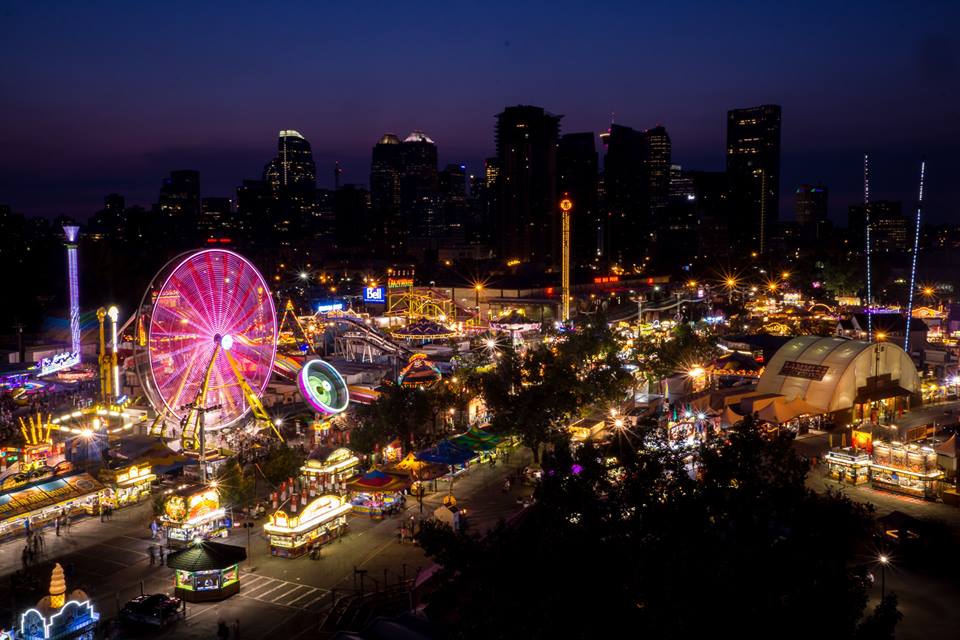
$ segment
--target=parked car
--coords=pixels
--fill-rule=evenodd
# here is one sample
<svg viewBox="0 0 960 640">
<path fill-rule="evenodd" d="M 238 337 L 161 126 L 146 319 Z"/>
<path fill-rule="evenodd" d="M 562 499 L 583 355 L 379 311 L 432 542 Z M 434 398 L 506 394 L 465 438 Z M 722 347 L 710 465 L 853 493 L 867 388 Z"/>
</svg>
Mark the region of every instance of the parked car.
<svg viewBox="0 0 960 640">
<path fill-rule="evenodd" d="M 163 594 L 140 595 L 126 603 L 120 613 L 120 618 L 126 622 L 142 623 L 163 626 L 177 617 L 181 611 L 182 605 L 181 599 Z"/>
</svg>

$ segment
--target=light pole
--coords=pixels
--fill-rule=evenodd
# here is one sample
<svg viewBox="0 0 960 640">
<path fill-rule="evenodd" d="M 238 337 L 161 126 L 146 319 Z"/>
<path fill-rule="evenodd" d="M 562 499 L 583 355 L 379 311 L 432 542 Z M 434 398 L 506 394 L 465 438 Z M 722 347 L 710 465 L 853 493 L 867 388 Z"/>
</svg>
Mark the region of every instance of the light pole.
<svg viewBox="0 0 960 640">
<path fill-rule="evenodd" d="M 879 560 L 881 568 L 881 600 L 885 599 L 885 571 L 886 567 L 889 562 L 889 557 L 884 554 L 879 555 Z"/>
</svg>

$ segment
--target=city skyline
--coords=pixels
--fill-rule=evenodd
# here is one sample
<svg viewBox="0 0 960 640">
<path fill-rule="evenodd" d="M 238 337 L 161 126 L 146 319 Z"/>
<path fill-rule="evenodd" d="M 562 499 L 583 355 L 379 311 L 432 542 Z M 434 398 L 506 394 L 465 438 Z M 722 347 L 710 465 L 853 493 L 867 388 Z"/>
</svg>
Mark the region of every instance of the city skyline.
<svg viewBox="0 0 960 640">
<path fill-rule="evenodd" d="M 155 7 L 46 8 L 23 5 L 6 9 L 9 32 L 0 48 L 9 57 L 24 50 L 8 84 L 1 142 L 22 152 L 0 160 L 0 200 L 26 215 L 73 215 L 82 219 L 99 209 L 104 195 L 116 191 L 137 205 L 155 202 L 162 178 L 172 169 L 197 169 L 203 177 L 203 196 L 233 196 L 242 179 L 259 177 L 281 129 L 299 130 L 313 144 L 319 187 L 332 187 L 335 160 L 344 168 L 343 183 L 368 183 L 371 146 L 387 131 L 402 136 L 420 128 L 438 143 L 440 165 L 465 162 L 468 172 L 480 173 L 482 160 L 493 155 L 495 115 L 511 104 L 532 104 L 563 116 L 560 133 L 599 132 L 613 121 L 639 130 L 664 125 L 672 140 L 674 162 L 688 169 L 723 169 L 726 113 L 731 109 L 771 103 L 784 107 L 780 217 L 792 219 L 792 190 L 802 183 L 822 183 L 830 188 L 830 218 L 843 222 L 847 206 L 858 201 L 861 153 L 871 152 L 876 196 L 913 204 L 920 158 L 928 159 L 928 221 L 951 220 L 958 194 L 948 177 L 959 169 L 952 152 L 957 136 L 950 124 L 956 96 L 957 47 L 943 27 L 956 6 L 924 2 L 905 17 L 893 7 L 874 7 L 867 20 L 852 7 L 748 10 L 697 6 L 698 20 L 689 19 L 690 6 L 670 10 L 608 5 L 592 10 L 565 5 L 544 9 L 521 5 L 510 13 L 496 3 L 473 11 L 388 11 L 372 17 L 341 8 L 301 10 L 301 19 L 319 26 L 291 40 L 285 15 L 258 15 L 246 8 L 223 16 L 213 8 L 200 8 L 184 22 Z M 202 43 L 208 34 L 229 34 L 214 52 Z M 166 46 L 165 33 L 178 33 L 176 46 Z M 372 42 L 369 35 L 380 30 L 385 36 Z"/>
</svg>

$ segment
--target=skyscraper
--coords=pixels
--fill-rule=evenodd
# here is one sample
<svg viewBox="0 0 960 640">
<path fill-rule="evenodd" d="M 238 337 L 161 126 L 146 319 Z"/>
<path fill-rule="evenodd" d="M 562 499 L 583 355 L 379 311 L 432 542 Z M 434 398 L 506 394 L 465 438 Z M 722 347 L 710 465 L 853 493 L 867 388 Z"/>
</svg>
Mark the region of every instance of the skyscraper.
<svg viewBox="0 0 960 640">
<path fill-rule="evenodd" d="M 296 130 L 280 130 L 278 140 L 278 152 L 276 157 L 265 165 L 263 180 L 269 186 L 272 193 L 271 219 L 267 227 L 281 238 L 288 240 L 298 232 L 302 225 L 305 216 L 310 215 L 314 204 L 316 185 L 316 169 L 310 142 Z"/>
<path fill-rule="evenodd" d="M 406 234 L 403 228 L 401 214 L 401 179 L 403 168 L 401 157 L 401 143 L 398 137 L 390 132 L 383 135 L 373 148 L 372 153 L 370 180 L 371 214 L 373 228 L 374 242 L 379 251 L 389 251 L 392 256 L 402 253 Z"/>
<path fill-rule="evenodd" d="M 732 216 L 729 226 L 732 234 L 731 240 L 742 250 L 765 252 L 770 251 L 770 240 L 773 235 L 773 226 L 778 219 L 779 199 L 781 123 L 781 107 L 777 104 L 729 110 L 727 122 L 727 171 L 730 189 Z"/>
<path fill-rule="evenodd" d="M 525 105 L 506 107 L 497 117 L 496 132 L 497 161 L 499 172 L 497 179 L 497 221 L 495 235 L 501 257 L 552 265 L 559 261 L 559 210 L 557 204 L 557 147 L 561 116 L 552 115 L 540 107 Z"/>
<path fill-rule="evenodd" d="M 795 214 L 798 225 L 802 227 L 815 224 L 827 220 L 828 189 L 822 185 L 802 184 L 795 191 Z"/>
<path fill-rule="evenodd" d="M 311 144 L 296 130 L 280 130 L 278 141 L 278 155 L 265 166 L 263 179 L 268 183 L 275 192 L 286 190 L 313 190 L 316 185 L 316 169 L 312 154 Z"/>
<path fill-rule="evenodd" d="M 199 224 L 199 229 L 208 237 L 215 237 L 222 233 L 227 231 L 232 228 L 232 203 L 229 198 L 219 197 L 208 197 L 202 199 L 201 204 L 202 212 Z"/>
<path fill-rule="evenodd" d="M 601 133 L 601 139 L 605 145 L 604 166 L 605 221 L 606 253 L 610 260 L 626 265 L 641 261 L 641 247 L 645 246 L 645 172 L 644 168 L 645 142 L 643 133 L 632 128 L 612 123 L 607 132 Z"/>
<path fill-rule="evenodd" d="M 200 215 L 200 179 L 199 172 L 194 170 L 176 170 L 170 172 L 169 177 L 164 179 L 162 184 L 158 202 L 159 211 L 177 218 L 195 220 Z"/>
<path fill-rule="evenodd" d="M 902 214 L 902 203 L 898 201 L 877 200 L 869 203 L 870 222 L 872 251 L 876 253 L 899 252 L 907 252 L 910 248 L 910 221 Z M 852 246 L 863 247 L 864 243 L 865 217 L 863 204 L 850 206 L 848 210 L 848 232 Z"/>
<path fill-rule="evenodd" d="M 565 134 L 560 138 L 557 157 L 558 173 L 558 194 L 567 193 L 574 203 L 571 220 L 572 228 L 571 260 L 574 266 L 591 262 L 602 255 L 602 224 L 598 204 L 598 188 L 599 160 L 593 132 Z"/>
<path fill-rule="evenodd" d="M 645 196 L 646 215 L 649 227 L 658 230 L 668 222 L 664 218 L 670 195 L 670 175 L 672 152 L 672 146 L 670 138 L 663 126 L 659 126 L 643 131 L 643 151 L 642 158 Z"/>
<path fill-rule="evenodd" d="M 437 161 L 437 147 L 433 140 L 422 131 L 415 130 L 403 140 L 400 146 L 400 155 L 402 170 L 400 181 L 400 192 L 401 208 L 407 232 L 418 237 L 434 237 L 439 234 L 441 223 L 439 201 L 437 197 L 438 180 Z"/>
</svg>

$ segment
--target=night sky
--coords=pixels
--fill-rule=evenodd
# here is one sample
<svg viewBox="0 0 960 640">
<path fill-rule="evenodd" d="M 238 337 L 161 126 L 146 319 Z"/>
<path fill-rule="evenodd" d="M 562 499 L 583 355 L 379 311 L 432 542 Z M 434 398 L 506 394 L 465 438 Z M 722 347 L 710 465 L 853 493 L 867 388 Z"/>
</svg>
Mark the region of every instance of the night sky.
<svg viewBox="0 0 960 640">
<path fill-rule="evenodd" d="M 673 162 L 689 168 L 723 168 L 726 109 L 771 102 L 783 105 L 783 214 L 792 218 L 792 188 L 801 182 L 824 181 L 831 189 L 831 217 L 845 222 L 847 205 L 860 198 L 861 153 L 873 153 L 873 195 L 914 202 L 920 156 L 928 158 L 928 220 L 958 221 L 960 188 L 960 41 L 955 37 L 960 2 L 809 2 L 796 9 L 777 2 L 749 3 L 685 2 L 564 3 L 488 2 L 480 3 L 377 3 L 9 2 L 0 3 L 0 201 L 27 215 L 70 214 L 84 219 L 100 207 L 104 193 L 121 192 L 131 204 L 152 204 L 169 169 L 198 168 L 204 196 L 231 196 L 242 178 L 258 178 L 274 150 L 279 129 L 296 128 L 312 142 L 321 186 L 332 186 L 332 161 L 341 160 L 345 182 L 368 183 L 370 149 L 382 133 L 424 129 L 438 144 L 441 164 L 464 161 L 472 171 L 493 151 L 494 116 L 507 104 L 536 104 L 563 116 L 562 131 L 601 131 L 611 120 L 641 129 L 663 123 L 673 139 Z"/>
</svg>

